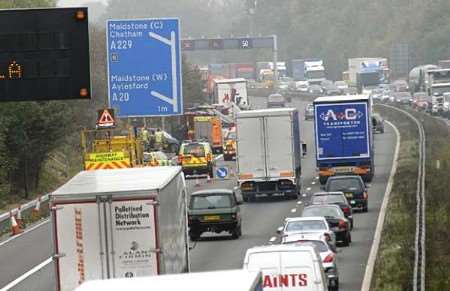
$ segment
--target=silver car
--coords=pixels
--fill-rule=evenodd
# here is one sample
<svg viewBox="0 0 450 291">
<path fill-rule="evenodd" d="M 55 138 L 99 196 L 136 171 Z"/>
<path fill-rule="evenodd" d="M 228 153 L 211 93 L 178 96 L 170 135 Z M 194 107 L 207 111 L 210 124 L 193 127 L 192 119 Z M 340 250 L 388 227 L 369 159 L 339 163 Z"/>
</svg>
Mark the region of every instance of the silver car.
<svg viewBox="0 0 450 291">
<path fill-rule="evenodd" d="M 295 244 L 300 246 L 305 245 L 311 244 L 316 248 L 320 255 L 324 269 L 328 279 L 328 285 L 331 290 L 338 290 L 339 286 L 339 274 L 338 270 L 337 257 L 336 255 L 337 251 L 335 247 L 331 244 L 327 242 L 323 235 L 309 234 L 294 234 L 285 238 L 282 242 L 282 244 Z"/>
<path fill-rule="evenodd" d="M 286 218 L 283 226 L 282 226 L 277 229 L 277 233 L 282 236 L 282 240 L 286 240 L 288 236 L 295 234 L 323 235 L 327 241 L 328 241 L 334 246 L 336 246 L 336 237 L 334 233 L 331 229 L 327 221 L 324 217 L 295 217 L 293 218 Z"/>
</svg>

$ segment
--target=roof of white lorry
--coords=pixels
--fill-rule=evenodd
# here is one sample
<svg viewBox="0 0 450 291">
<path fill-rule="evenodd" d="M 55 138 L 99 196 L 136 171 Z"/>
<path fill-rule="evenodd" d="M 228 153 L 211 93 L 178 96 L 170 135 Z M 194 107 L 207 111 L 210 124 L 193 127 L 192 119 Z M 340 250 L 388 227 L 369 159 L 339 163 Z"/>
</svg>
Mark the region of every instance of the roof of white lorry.
<svg viewBox="0 0 450 291">
<path fill-rule="evenodd" d="M 241 111 L 238 113 L 238 117 L 251 117 L 266 116 L 270 116 L 287 115 L 297 110 L 294 108 L 274 108 L 272 109 L 267 109 L 251 110 Z"/>
<path fill-rule="evenodd" d="M 75 290 L 78 291 L 96 291 L 100 290 L 117 291 L 129 290 L 138 291 L 168 291 L 173 290 L 196 291 L 231 291 L 244 291 L 261 290 L 256 288 L 260 283 L 261 277 L 260 273 L 243 270 L 231 270 L 227 271 L 221 271 L 197 273 L 192 273 L 169 275 L 164 275 L 148 277 L 128 278 L 105 280 L 87 281 Z"/>
<path fill-rule="evenodd" d="M 248 81 L 244 78 L 236 78 L 232 79 L 215 79 L 214 82 L 220 84 L 231 83 L 246 82 Z"/>
<path fill-rule="evenodd" d="M 362 95 L 347 95 L 329 96 L 317 97 L 314 101 L 314 103 L 320 103 L 337 102 L 356 101 L 365 101 L 369 100 L 369 95 L 365 95 L 361 94 Z"/>
<path fill-rule="evenodd" d="M 77 194 L 113 193 L 118 192 L 147 191 L 162 189 L 181 171 L 181 167 L 170 167 L 152 167 L 134 168 L 107 170 L 83 171 L 76 175 L 66 183 L 53 192 L 51 196 L 57 196 Z"/>
</svg>

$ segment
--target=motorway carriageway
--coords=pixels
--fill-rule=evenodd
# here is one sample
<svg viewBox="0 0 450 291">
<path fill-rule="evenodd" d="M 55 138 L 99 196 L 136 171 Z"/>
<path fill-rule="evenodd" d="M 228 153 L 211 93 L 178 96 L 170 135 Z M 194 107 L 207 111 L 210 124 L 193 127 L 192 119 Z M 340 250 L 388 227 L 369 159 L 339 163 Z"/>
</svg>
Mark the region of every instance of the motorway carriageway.
<svg viewBox="0 0 450 291">
<path fill-rule="evenodd" d="M 301 117 L 301 139 L 307 143 L 308 155 L 302 160 L 303 172 L 303 195 L 299 198 L 300 204 L 293 200 L 273 199 L 262 199 L 258 202 L 244 203 L 241 207 L 243 230 L 243 236 L 236 240 L 232 240 L 227 233 L 221 234 L 203 234 L 201 239 L 195 245 L 191 242 L 194 247 L 191 251 L 191 271 L 205 271 L 241 268 L 245 252 L 249 248 L 254 246 L 268 244 L 270 240 L 277 240 L 276 229 L 281 226 L 285 217 L 294 217 L 300 215 L 305 202 L 309 200 L 311 194 L 320 190 L 315 168 L 313 125 L 313 121 L 303 121 L 304 109 L 307 103 L 294 97 L 291 106 L 295 106 L 299 111 Z M 379 210 L 382 202 L 391 169 L 395 147 L 396 137 L 393 129 L 386 124 L 385 134 L 375 134 L 375 158 L 376 170 L 375 177 L 369 189 L 369 213 L 354 213 L 355 226 L 352 232 L 352 242 L 350 246 L 339 248 L 338 259 L 338 265 L 340 276 L 340 289 L 345 291 L 360 290 L 377 222 Z M 50 257 L 52 253 L 51 228 L 49 223 L 45 223 L 25 234 L 4 244 L 0 244 L 0 260 L 2 264 L 2 271 L 0 275 L 0 286 L 2 287 Z M 195 180 L 187 180 L 189 192 L 210 188 L 226 188 L 231 189 L 237 184 L 235 179 L 219 181 L 215 179 L 210 184 L 203 178 L 199 186 L 195 186 Z M 266 98 L 260 97 L 251 98 L 252 107 L 257 109 L 265 107 Z M 225 165 L 235 170 L 235 162 L 226 162 L 219 160 L 216 165 Z M 42 274 L 46 278 L 55 278 L 50 274 Z"/>
</svg>

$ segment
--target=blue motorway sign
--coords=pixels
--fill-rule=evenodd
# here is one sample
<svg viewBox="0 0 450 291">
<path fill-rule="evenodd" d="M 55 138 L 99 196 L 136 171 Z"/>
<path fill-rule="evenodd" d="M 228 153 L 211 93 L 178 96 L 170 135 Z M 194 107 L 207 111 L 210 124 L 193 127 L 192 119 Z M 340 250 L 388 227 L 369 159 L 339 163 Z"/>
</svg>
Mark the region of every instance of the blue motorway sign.
<svg viewBox="0 0 450 291">
<path fill-rule="evenodd" d="M 358 102 L 354 103 L 347 103 L 315 104 L 316 152 L 317 160 L 355 159 L 356 158 L 370 158 L 370 136 L 369 117 L 367 107 L 367 103 L 363 102 Z"/>
<path fill-rule="evenodd" d="M 228 168 L 226 167 L 218 167 L 216 170 L 216 176 L 219 178 L 223 179 L 227 178 L 228 174 Z"/>
<path fill-rule="evenodd" d="M 183 114 L 183 108 L 179 27 L 179 19 L 137 19 L 135 20 L 108 20 L 107 25 L 107 38 L 109 103 L 111 108 L 115 108 L 117 117 L 171 116 Z"/>
</svg>

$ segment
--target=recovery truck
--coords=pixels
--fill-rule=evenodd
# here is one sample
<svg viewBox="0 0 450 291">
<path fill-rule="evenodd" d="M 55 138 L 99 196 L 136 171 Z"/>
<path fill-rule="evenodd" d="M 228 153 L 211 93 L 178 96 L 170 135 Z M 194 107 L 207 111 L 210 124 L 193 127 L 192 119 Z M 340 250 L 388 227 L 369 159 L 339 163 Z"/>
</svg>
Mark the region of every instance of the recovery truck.
<svg viewBox="0 0 450 291">
<path fill-rule="evenodd" d="M 223 152 L 223 144 L 222 127 L 222 123 L 219 117 L 213 116 L 196 116 L 193 118 L 194 130 L 194 140 L 203 140 L 209 142 L 213 150 L 214 154 L 219 154 Z"/>
<path fill-rule="evenodd" d="M 371 122 L 371 104 L 369 96 L 365 95 L 349 95 L 345 96 L 335 96 L 319 97 L 314 100 L 314 122 L 316 153 L 316 165 L 319 172 L 319 179 L 321 184 L 326 183 L 328 177 L 336 175 L 352 175 L 356 174 L 362 176 L 364 181 L 371 181 L 375 172 L 373 137 Z"/>
<path fill-rule="evenodd" d="M 276 109 L 269 109 L 246 111 L 242 111 L 237 115 L 236 128 L 237 143 L 236 152 L 238 179 L 238 184 L 244 201 L 254 200 L 259 195 L 271 196 L 281 194 L 288 198 L 296 198 L 301 189 L 301 151 L 299 123 L 299 118 L 297 110 L 293 108 L 278 108 Z M 306 153 L 306 145 L 303 152 Z"/>
<path fill-rule="evenodd" d="M 144 167 L 127 169 L 88 171 L 81 171 L 65 184 L 50 194 L 51 218 L 53 234 L 56 275 L 56 290 L 60 291 L 73 290 L 85 281 L 119 278 L 127 278 L 180 273 L 189 271 L 189 252 L 187 230 L 187 190 L 181 167 Z"/>
<path fill-rule="evenodd" d="M 214 80 L 214 95 L 211 104 L 219 104 L 227 106 L 231 106 L 233 103 L 241 109 L 248 109 L 250 104 L 247 92 L 247 80 L 243 78 L 236 78 L 234 79 L 228 79 Z"/>
<path fill-rule="evenodd" d="M 81 143 L 82 149 L 84 170 L 113 169 L 134 167 L 143 165 L 144 157 L 144 149 L 142 139 L 138 137 L 133 128 L 130 127 L 124 130 L 116 129 L 86 129 L 81 132 Z"/>
</svg>

